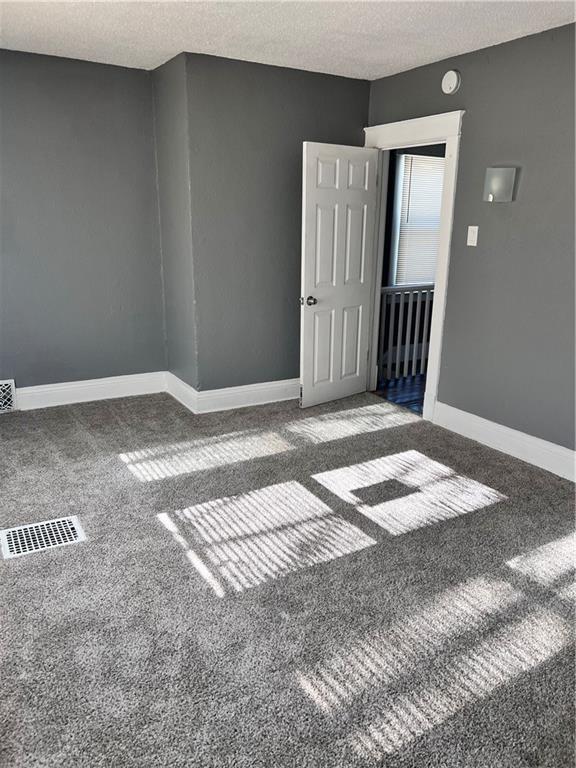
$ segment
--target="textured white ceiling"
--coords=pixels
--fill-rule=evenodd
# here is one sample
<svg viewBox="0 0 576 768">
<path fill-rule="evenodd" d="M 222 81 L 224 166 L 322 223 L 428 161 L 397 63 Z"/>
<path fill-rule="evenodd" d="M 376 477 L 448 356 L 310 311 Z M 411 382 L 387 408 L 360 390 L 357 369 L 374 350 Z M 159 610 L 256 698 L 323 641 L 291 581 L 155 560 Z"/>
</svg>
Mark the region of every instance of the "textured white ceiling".
<svg viewBox="0 0 576 768">
<path fill-rule="evenodd" d="M 399 0 L 382 0 L 378 2 L 218 2 L 101 2 L 0 2 L 0 47 L 139 68 L 152 69 L 183 51 L 202 53 L 359 78 L 373 79 L 575 21 L 574 4 L 570 2 L 494 1 L 456 1 L 406 2 Z"/>
</svg>

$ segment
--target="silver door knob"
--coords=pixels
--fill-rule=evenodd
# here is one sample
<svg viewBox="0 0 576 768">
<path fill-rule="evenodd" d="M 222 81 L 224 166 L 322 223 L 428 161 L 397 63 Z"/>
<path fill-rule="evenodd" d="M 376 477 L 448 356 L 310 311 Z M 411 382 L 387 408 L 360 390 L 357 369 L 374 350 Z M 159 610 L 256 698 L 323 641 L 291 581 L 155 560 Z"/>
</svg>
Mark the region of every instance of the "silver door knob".
<svg viewBox="0 0 576 768">
<path fill-rule="evenodd" d="M 312 296 L 308 296 L 306 299 L 306 303 L 309 307 L 310 306 L 317 304 L 318 302 L 316 298 Z"/>
</svg>

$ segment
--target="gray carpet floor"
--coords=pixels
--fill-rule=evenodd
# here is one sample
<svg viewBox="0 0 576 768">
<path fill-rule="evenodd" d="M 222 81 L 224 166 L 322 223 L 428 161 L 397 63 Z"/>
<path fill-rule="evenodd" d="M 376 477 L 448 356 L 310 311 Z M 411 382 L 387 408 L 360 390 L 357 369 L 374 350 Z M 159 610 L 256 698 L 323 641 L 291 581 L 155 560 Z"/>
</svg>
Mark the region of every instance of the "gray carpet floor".
<svg viewBox="0 0 576 768">
<path fill-rule="evenodd" d="M 0 524 L 2 528 L 77 514 L 87 536 L 84 542 L 0 561 L 1 720 L 0 761 L 1 766 L 99 768 L 162 766 L 292 768 L 359 766 L 470 768 L 565 768 L 574 763 L 573 727 L 572 572 L 573 486 L 568 482 L 434 426 L 369 394 L 302 411 L 292 402 L 216 414 L 193 416 L 166 394 L 10 414 L 0 417 Z"/>
</svg>

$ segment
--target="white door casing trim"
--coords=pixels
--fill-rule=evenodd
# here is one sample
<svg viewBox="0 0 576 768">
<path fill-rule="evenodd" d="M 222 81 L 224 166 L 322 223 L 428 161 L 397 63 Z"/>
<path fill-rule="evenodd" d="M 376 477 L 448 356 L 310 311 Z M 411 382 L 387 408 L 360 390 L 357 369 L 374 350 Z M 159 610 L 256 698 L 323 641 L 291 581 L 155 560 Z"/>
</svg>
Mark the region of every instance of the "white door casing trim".
<svg viewBox="0 0 576 768">
<path fill-rule="evenodd" d="M 458 167 L 458 159 L 463 110 L 365 128 L 365 146 L 388 150 L 406 147 L 442 143 L 446 144 L 444 182 L 442 198 L 438 256 L 433 309 L 432 315 L 426 386 L 423 410 L 423 418 L 433 421 L 437 395 L 447 290 L 448 273 Z M 379 323 L 380 311 L 380 294 L 376 293 L 373 324 Z M 373 342 L 371 360 L 377 360 L 377 348 Z M 381 261 L 383 257 L 383 248 L 375 256 Z M 373 339 L 377 337 L 377 331 L 374 326 Z"/>
<path fill-rule="evenodd" d="M 434 416 L 434 423 L 442 427 L 548 471 L 574 482 L 576 478 L 576 452 L 570 449 L 491 421 L 437 401 Z"/>
<path fill-rule="evenodd" d="M 465 110 L 459 110 L 450 112 L 368 127 L 364 128 L 365 138 L 365 146 L 383 149 L 393 149 L 439 143 L 443 143 L 447 138 L 459 136 L 461 132 L 462 120 Z"/>
</svg>

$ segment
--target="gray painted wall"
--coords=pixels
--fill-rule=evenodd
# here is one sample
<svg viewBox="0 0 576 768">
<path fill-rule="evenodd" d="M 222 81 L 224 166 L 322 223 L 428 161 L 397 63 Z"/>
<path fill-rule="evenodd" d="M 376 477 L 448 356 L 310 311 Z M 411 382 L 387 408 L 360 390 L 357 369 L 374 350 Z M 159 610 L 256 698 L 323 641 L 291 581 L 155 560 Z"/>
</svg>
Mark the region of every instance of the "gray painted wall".
<svg viewBox="0 0 576 768">
<path fill-rule="evenodd" d="M 165 329 L 168 370 L 194 387 L 198 387 L 194 269 L 192 247 L 188 117 L 185 55 L 180 55 L 155 71 L 153 75 L 156 146 L 161 230 L 161 242 L 165 312 Z"/>
<path fill-rule="evenodd" d="M 145 72 L 46 56 L 0 51 L 0 162 L 0 378 L 15 378 L 18 387 L 160 370 L 165 368 L 162 326 L 162 312 L 153 139 L 151 77 Z"/>
<path fill-rule="evenodd" d="M 369 83 L 361 81 L 202 55 L 187 55 L 193 236 L 198 324 L 199 389 L 210 389 L 297 377 L 299 373 L 299 312 L 301 245 L 302 142 L 306 140 L 361 145 L 367 118 Z"/>
<path fill-rule="evenodd" d="M 485 418 L 570 448 L 574 445 L 574 28 L 570 25 L 373 82 L 370 92 L 370 125 L 465 108 L 463 126 L 438 400 Z M 516 202 L 498 205 L 481 202 L 486 166 L 511 165 L 521 168 Z M 452 97 L 443 95 L 440 86 L 443 73 L 453 67 L 462 73 L 462 89 Z M 479 225 L 478 248 L 466 248 L 467 225 Z"/>
<path fill-rule="evenodd" d="M 165 339 L 169 369 L 201 390 L 298 376 L 301 176 L 301 145 L 304 140 L 360 144 L 367 115 L 369 83 L 200 55 L 182 55 L 153 73 L 2 50 L 0 54 L 0 378 L 14 377 L 21 386 L 165 369 Z M 465 110 L 439 394 L 440 401 L 565 446 L 574 446 L 574 29 L 572 25 L 377 81 L 370 86 L 370 125 L 461 108 Z M 521 167 L 517 201 L 508 205 L 489 205 L 480 201 L 485 167 L 502 163 Z M 453 98 L 440 93 L 440 76 L 451 66 L 462 71 L 463 87 Z M 480 225 L 479 247 L 465 246 L 467 224 Z M 157 182 L 160 190 L 161 245 L 159 241 Z"/>
</svg>

